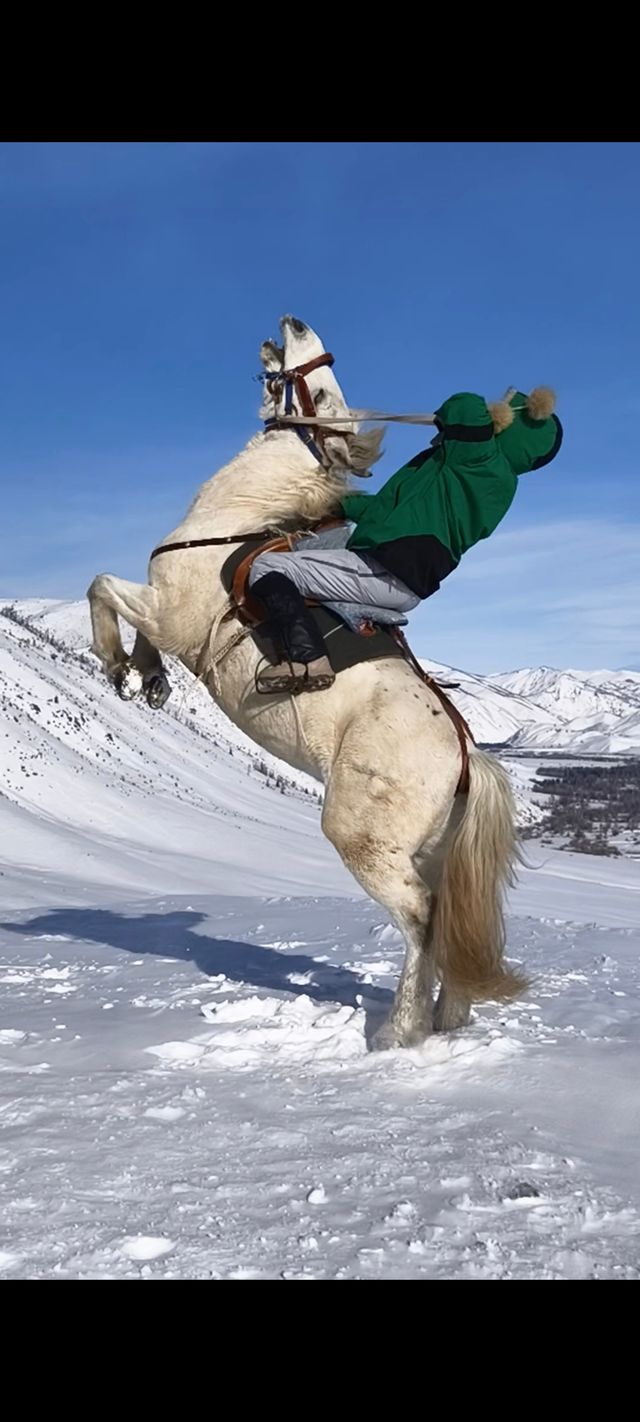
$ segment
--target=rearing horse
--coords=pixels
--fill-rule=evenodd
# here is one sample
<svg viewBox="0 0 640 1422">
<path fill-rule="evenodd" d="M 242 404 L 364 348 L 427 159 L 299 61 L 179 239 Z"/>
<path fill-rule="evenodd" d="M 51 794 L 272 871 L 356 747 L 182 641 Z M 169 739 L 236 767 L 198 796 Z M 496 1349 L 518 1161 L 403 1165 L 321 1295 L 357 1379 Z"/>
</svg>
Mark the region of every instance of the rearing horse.
<svg viewBox="0 0 640 1422">
<path fill-rule="evenodd" d="M 268 340 L 259 353 L 268 377 L 313 365 L 305 380 L 317 414 L 336 422 L 318 441 L 279 424 L 287 384 L 291 413 L 305 415 L 296 381 L 267 380 L 261 415 L 269 427 L 252 438 L 242 452 L 201 487 L 183 522 L 162 543 L 191 545 L 168 551 L 150 561 L 149 583 L 141 586 L 104 573 L 95 578 L 88 592 L 93 626 L 93 650 L 122 697 L 145 692 L 151 705 L 163 703 L 166 684 L 159 652 L 174 653 L 195 676 L 199 674 L 222 709 L 242 730 L 271 753 L 324 782 L 323 831 L 366 892 L 389 911 L 406 943 L 405 961 L 390 1015 L 373 1039 L 376 1047 L 416 1045 L 433 1029 L 448 1030 L 466 1025 L 473 1000 L 510 998 L 523 990 L 527 980 L 505 967 L 502 898 L 517 857 L 514 802 L 507 774 L 496 760 L 469 743 L 469 790 L 460 795 L 461 753 L 457 732 L 436 696 L 402 659 L 369 660 L 341 672 L 331 688 L 313 696 L 257 695 L 254 681 L 260 653 L 251 635 L 237 640 L 243 624 L 229 606 L 220 573 L 234 546 L 241 547 L 249 533 L 265 528 L 300 531 L 334 511 L 353 473 L 363 473 L 379 454 L 379 434 L 362 433 L 347 420 L 348 407 L 332 370 L 318 359 L 326 353 L 318 335 L 303 323 L 289 316 L 281 320 L 282 346 Z M 138 631 L 133 653 L 128 657 L 119 638 L 119 615 Z M 435 979 L 441 986 L 434 1005 Z"/>
</svg>

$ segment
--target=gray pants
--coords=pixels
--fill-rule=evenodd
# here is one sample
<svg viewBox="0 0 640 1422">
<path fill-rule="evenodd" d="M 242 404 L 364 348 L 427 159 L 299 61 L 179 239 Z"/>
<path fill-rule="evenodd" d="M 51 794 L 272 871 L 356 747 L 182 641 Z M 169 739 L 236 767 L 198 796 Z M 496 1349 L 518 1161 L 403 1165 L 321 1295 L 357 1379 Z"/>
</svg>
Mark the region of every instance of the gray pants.
<svg viewBox="0 0 640 1422">
<path fill-rule="evenodd" d="M 254 560 L 249 577 L 250 586 L 267 573 L 278 572 L 287 576 L 303 596 L 331 603 L 351 602 L 406 612 L 416 607 L 421 600 L 396 577 L 385 569 L 370 553 L 342 548 L 322 548 L 310 540 L 311 546 L 302 547 L 290 553 L 264 553 Z"/>
</svg>

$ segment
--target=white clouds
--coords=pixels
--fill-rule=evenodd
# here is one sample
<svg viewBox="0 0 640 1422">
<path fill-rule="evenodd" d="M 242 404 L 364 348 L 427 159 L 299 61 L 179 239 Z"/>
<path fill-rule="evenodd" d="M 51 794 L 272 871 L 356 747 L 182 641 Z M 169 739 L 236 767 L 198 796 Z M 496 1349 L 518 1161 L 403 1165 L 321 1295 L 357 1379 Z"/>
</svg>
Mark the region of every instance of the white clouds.
<svg viewBox="0 0 640 1422">
<path fill-rule="evenodd" d="M 578 519 L 554 521 L 498 533 L 468 554 L 433 603 L 427 603 L 415 621 L 414 637 L 420 653 L 479 670 L 543 663 L 617 666 L 637 661 L 640 642 L 640 525 L 619 520 Z"/>
</svg>

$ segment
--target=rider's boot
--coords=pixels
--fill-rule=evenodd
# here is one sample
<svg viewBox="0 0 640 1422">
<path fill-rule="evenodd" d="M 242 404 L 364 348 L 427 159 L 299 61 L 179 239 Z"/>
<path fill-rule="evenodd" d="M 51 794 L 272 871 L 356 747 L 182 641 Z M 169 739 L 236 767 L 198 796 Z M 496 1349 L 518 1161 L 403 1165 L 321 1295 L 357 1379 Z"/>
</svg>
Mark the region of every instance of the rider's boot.
<svg viewBox="0 0 640 1422">
<path fill-rule="evenodd" d="M 259 671 L 256 681 L 257 690 L 264 694 L 323 690 L 334 684 L 335 676 L 326 652 L 324 640 L 298 589 L 284 574 L 270 571 L 252 585 L 252 593 L 265 607 L 283 646 L 286 658 L 276 666 L 269 665 Z"/>
</svg>

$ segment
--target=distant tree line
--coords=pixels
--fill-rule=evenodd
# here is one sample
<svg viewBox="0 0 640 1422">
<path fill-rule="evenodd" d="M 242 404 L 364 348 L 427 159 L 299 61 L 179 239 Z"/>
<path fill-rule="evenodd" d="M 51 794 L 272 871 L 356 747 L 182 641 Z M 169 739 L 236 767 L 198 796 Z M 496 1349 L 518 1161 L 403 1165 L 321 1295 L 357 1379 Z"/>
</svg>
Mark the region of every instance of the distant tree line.
<svg viewBox="0 0 640 1422">
<path fill-rule="evenodd" d="M 550 798 L 543 819 L 533 832 L 546 837 L 551 836 L 559 838 L 567 848 L 603 855 L 620 855 L 620 841 L 627 847 L 640 846 L 640 761 L 626 760 L 592 765 L 570 764 L 538 767 L 532 790 Z"/>
</svg>

